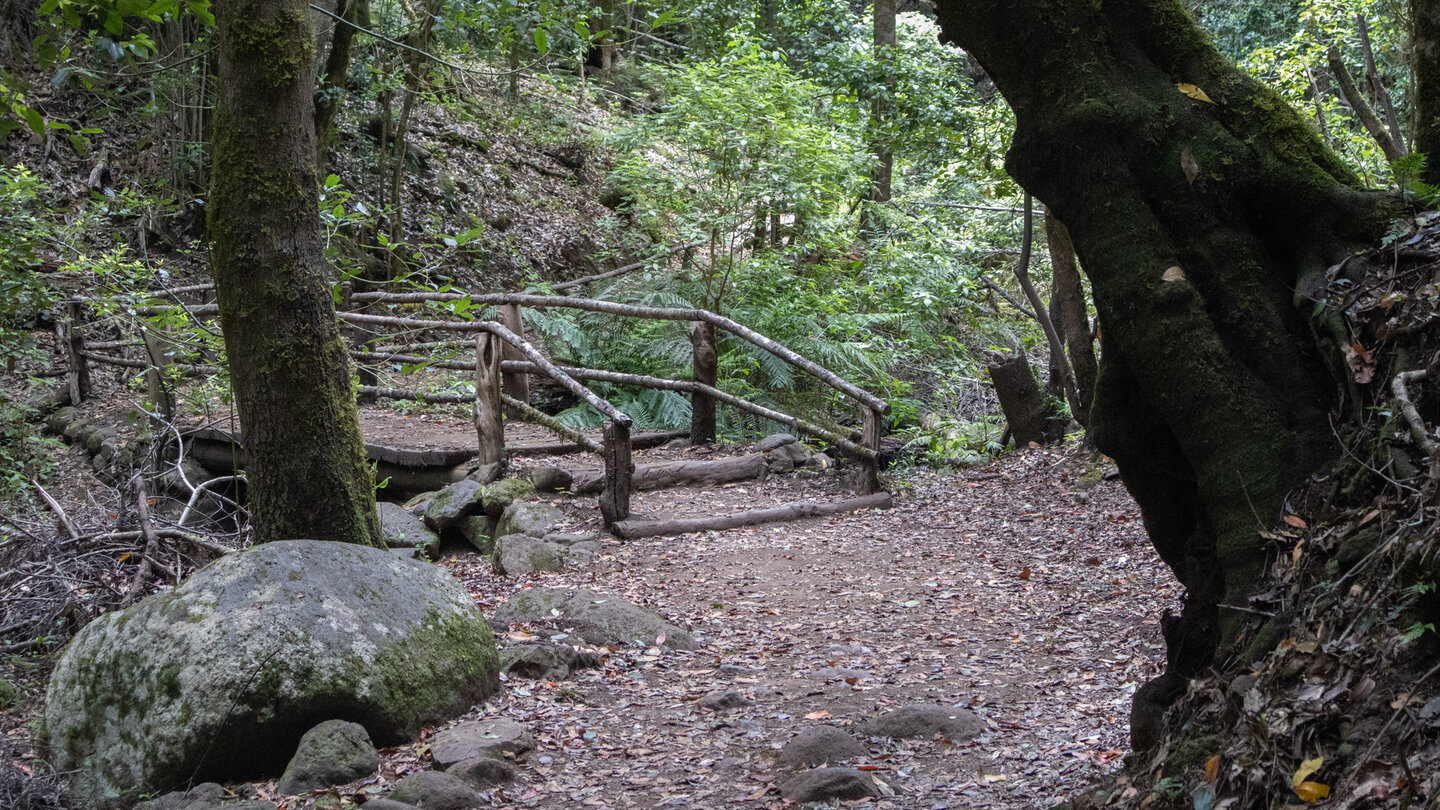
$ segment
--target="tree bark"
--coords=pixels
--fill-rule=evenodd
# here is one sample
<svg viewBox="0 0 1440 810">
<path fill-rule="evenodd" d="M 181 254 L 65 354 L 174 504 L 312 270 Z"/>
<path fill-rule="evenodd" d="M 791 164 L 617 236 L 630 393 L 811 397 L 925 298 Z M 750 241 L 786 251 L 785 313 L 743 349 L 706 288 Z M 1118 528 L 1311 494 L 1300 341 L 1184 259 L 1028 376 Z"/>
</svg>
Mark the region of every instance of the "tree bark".
<svg viewBox="0 0 1440 810">
<path fill-rule="evenodd" d="M 1312 127 L 1274 93 L 1221 57 L 1177 0 L 1113 0 L 1103 3 L 1054 3 L 1047 0 L 941 0 L 936 5 L 943 31 L 981 63 L 1015 111 L 1017 130 L 1007 158 L 1007 171 L 1066 222 L 1091 285 L 1105 340 L 1090 425 L 1098 447 L 1113 458 L 1140 506 L 1152 543 L 1188 590 L 1183 614 L 1166 622 L 1167 673 L 1137 692 L 1131 740 L 1140 749 L 1155 743 L 1160 712 L 1239 628 L 1243 614 L 1219 606 L 1240 605 L 1265 570 L 1266 550 L 1255 528 L 1278 518 L 1284 492 L 1334 454 L 1327 414 L 1337 391 L 1328 360 L 1336 345 L 1317 344 L 1310 319 L 1326 268 L 1385 232 L 1392 206 L 1383 195 L 1363 192 L 1356 176 L 1319 142 Z M 1180 84 L 1198 86 L 1206 99 L 1186 94 Z"/>
<path fill-rule="evenodd" d="M 256 542 L 307 537 L 382 546 L 372 483 L 351 388 L 352 369 L 332 304 L 319 222 L 313 108 L 314 48 L 304 0 L 224 0 L 216 4 L 219 90 L 213 134 L 213 185 L 208 208 L 214 278 L 238 413 L 250 457 L 248 496 Z"/>
<path fill-rule="evenodd" d="M 636 466 L 632 474 L 630 491 L 650 491 L 678 486 L 697 485 L 712 486 L 737 481 L 758 478 L 766 475 L 767 467 L 764 455 L 758 453 L 738 457 L 705 461 L 691 460 Z M 606 475 L 602 472 L 576 474 L 571 491 L 578 495 L 591 495 L 600 493 L 606 487 Z"/>
<path fill-rule="evenodd" d="M 893 497 L 888 493 L 882 492 L 830 503 L 793 503 L 774 508 L 748 511 L 731 515 L 697 518 L 674 518 L 650 521 L 642 520 L 629 520 L 618 522 L 612 527 L 614 532 L 624 540 L 655 536 L 667 536 L 704 531 L 717 531 L 761 524 L 843 514 L 864 509 L 890 509 L 893 505 Z"/>
<path fill-rule="evenodd" d="M 896 83 L 894 68 L 896 37 L 896 0 L 876 0 L 873 4 L 873 44 L 875 57 L 884 71 L 881 87 L 877 88 L 872 103 L 869 138 L 874 159 L 874 167 L 868 198 L 871 204 L 890 201 L 892 193 L 893 156 L 890 145 L 889 122 L 891 114 L 891 96 Z M 871 206 L 866 206 L 862 230 L 872 231 L 878 219 Z"/>
<path fill-rule="evenodd" d="M 1415 151 L 1426 155 L 1427 159 L 1422 179 L 1432 185 L 1440 186 L 1440 0 L 1411 0 L 1411 40 L 1414 66 L 1413 113 L 1415 125 L 1412 137 Z"/>
<path fill-rule="evenodd" d="M 1027 355 L 1021 353 L 1011 357 L 997 357 L 987 368 L 1016 447 L 1025 447 L 1031 443 L 1042 445 L 1051 444 L 1063 438 L 1067 420 L 1057 401 L 1040 386 L 1033 373 Z"/>
<path fill-rule="evenodd" d="M 1089 411 L 1095 385 L 1097 364 L 1089 321 L 1086 297 L 1069 232 L 1053 213 L 1046 211 L 1045 227 L 1052 268 L 1051 298 L 1049 304 L 1050 317 L 1064 345 L 1074 383 L 1074 398 L 1069 402 L 1072 415 L 1082 426 L 1089 427 Z M 1052 393 L 1057 393 L 1054 380 L 1061 372 L 1051 360 Z"/>
<path fill-rule="evenodd" d="M 1017 281 L 1032 308 L 1035 317 L 1047 339 L 1050 352 L 1050 364 L 1057 368 L 1062 401 L 1073 402 L 1078 398 L 1068 362 L 1065 357 L 1065 347 L 1045 305 L 1032 283 L 1028 271 L 1032 249 L 1034 227 L 1033 218 L 1033 202 L 1030 194 L 1026 193 L 1024 200 L 1024 219 L 1021 254 L 1014 271 Z M 1028 375 L 1028 363 L 1026 369 Z"/>
<path fill-rule="evenodd" d="M 343 0 L 338 13 L 344 22 L 337 21 L 320 85 L 315 95 L 315 116 L 317 168 L 320 173 L 325 173 L 328 169 L 327 155 L 333 131 L 333 125 L 345 92 L 356 25 L 369 26 L 369 0 Z"/>
<path fill-rule="evenodd" d="M 718 383 L 718 351 L 714 325 L 703 321 L 691 323 L 690 334 L 692 349 L 692 377 L 694 382 L 714 388 Z M 696 445 L 713 443 L 716 438 L 716 400 L 707 394 L 696 391 L 691 396 L 692 411 L 691 444 Z"/>
<path fill-rule="evenodd" d="M 1357 86 L 1337 46 L 1332 44 L 1327 51 L 1327 58 L 1330 69 L 1335 78 L 1342 97 L 1353 110 L 1366 130 L 1381 149 L 1388 161 L 1393 162 L 1407 154 L 1397 140 L 1398 133 L 1393 133 L 1385 127 L 1374 109 Z"/>
</svg>

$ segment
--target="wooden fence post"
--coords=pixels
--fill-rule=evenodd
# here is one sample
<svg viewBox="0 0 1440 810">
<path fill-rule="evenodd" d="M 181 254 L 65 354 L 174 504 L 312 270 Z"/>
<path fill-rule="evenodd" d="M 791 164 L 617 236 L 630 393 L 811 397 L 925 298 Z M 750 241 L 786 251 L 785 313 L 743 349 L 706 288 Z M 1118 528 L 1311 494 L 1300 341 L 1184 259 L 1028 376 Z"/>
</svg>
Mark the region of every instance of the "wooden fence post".
<svg viewBox="0 0 1440 810">
<path fill-rule="evenodd" d="M 712 387 L 717 386 L 718 374 L 718 356 L 714 326 L 708 322 L 698 321 L 691 323 L 690 334 L 692 345 L 694 382 Z M 697 392 L 692 394 L 692 419 L 690 440 L 692 445 L 714 443 L 716 436 L 716 402 L 712 396 Z"/>
<path fill-rule="evenodd" d="M 65 334 L 69 365 L 67 373 L 71 405 L 78 405 L 89 395 L 91 386 L 87 359 L 84 356 L 85 346 L 83 322 L 83 305 L 79 300 L 66 301 L 66 317 Z"/>
<path fill-rule="evenodd" d="M 357 325 L 352 325 L 345 331 L 348 341 L 353 349 L 360 352 L 368 353 L 367 343 L 369 332 Z M 357 358 L 356 365 L 360 385 L 366 387 L 374 387 L 379 385 L 378 374 L 373 366 L 362 364 Z M 354 286 L 350 280 L 341 283 L 340 292 L 341 296 L 340 307 L 341 311 L 350 312 L 358 311 L 353 302 Z M 374 402 L 374 395 L 361 394 L 356 397 L 359 402 Z"/>
<path fill-rule="evenodd" d="M 530 400 L 529 374 L 522 372 L 513 372 L 503 374 L 503 387 L 504 393 L 515 399 L 528 404 Z M 524 337 L 524 324 L 520 304 L 505 304 L 500 307 L 500 321 L 509 330 L 522 338 Z M 513 361 L 526 361 L 526 357 L 520 349 L 506 343 L 503 348 L 503 359 Z M 512 419 L 519 419 L 523 416 L 513 408 L 506 411 Z"/>
<path fill-rule="evenodd" d="M 162 336 L 149 326 L 144 326 L 142 334 L 149 365 L 144 371 L 147 387 L 148 398 L 158 414 L 167 422 L 173 422 L 175 409 L 174 395 L 164 377 L 165 368 L 172 364 L 176 346 L 174 342 Z"/>
<path fill-rule="evenodd" d="M 606 527 L 613 527 L 615 523 L 627 519 L 630 511 L 630 498 L 634 468 L 632 454 L 630 426 L 608 419 L 603 425 L 605 469 L 605 487 L 600 497 L 599 504 Z"/>
<path fill-rule="evenodd" d="M 498 464 L 498 470 L 503 471 L 505 460 L 504 430 L 502 418 L 501 381 L 501 339 L 487 332 L 479 332 L 476 338 L 476 368 L 474 416 L 477 433 L 480 465 Z"/>
<path fill-rule="evenodd" d="M 881 415 L 867 406 L 863 413 L 863 431 L 861 444 L 875 452 L 875 458 L 859 458 L 860 466 L 856 489 L 858 494 L 867 495 L 880 491 L 878 455 L 881 447 L 882 423 Z"/>
</svg>

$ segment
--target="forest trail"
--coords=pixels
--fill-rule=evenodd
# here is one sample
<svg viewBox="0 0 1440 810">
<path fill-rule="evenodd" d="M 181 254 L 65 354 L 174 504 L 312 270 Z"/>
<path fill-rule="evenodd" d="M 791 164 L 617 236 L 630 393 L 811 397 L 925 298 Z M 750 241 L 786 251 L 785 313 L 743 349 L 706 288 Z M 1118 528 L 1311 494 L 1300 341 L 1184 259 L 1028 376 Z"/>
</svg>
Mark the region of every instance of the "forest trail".
<svg viewBox="0 0 1440 810">
<path fill-rule="evenodd" d="M 487 559 L 466 551 L 442 560 L 488 613 L 521 587 L 582 587 L 631 599 L 690 629 L 699 643 L 694 652 L 632 647 L 604 650 L 605 665 L 558 682 L 511 679 L 474 717 L 506 717 L 522 723 L 538 741 L 535 749 L 519 757 L 517 780 L 491 792 L 496 807 L 764 807 L 782 804 L 775 789 L 789 774 L 775 765 L 779 748 L 804 727 L 827 723 L 847 730 L 884 711 L 918 703 L 967 704 L 988 722 L 990 732 L 973 742 L 868 740 L 870 755 L 856 762 L 894 794 L 872 802 L 884 808 L 1049 807 L 1118 765 L 1128 745 L 1128 709 L 1134 688 L 1159 672 L 1165 656 L 1157 619 L 1177 598 L 1178 586 L 1147 543 L 1134 505 L 1117 481 L 1105 481 L 1076 453 L 1030 449 L 986 468 L 945 475 L 912 470 L 893 510 L 646 541 L 607 541 L 592 562 L 571 572 L 501 578 Z M 636 495 L 636 512 L 702 507 L 713 513 L 844 494 L 834 475 L 804 474 L 703 490 L 679 489 Z M 340 790 L 382 796 L 394 779 L 429 766 L 428 736 L 415 744 L 388 750 L 380 775 Z M 698 698 L 723 690 L 738 690 L 751 704 L 716 712 L 697 706 Z M 502 644 L 547 638 L 554 628 L 513 626 L 498 639 Z M 254 787 L 272 797 L 273 783 Z"/>
</svg>

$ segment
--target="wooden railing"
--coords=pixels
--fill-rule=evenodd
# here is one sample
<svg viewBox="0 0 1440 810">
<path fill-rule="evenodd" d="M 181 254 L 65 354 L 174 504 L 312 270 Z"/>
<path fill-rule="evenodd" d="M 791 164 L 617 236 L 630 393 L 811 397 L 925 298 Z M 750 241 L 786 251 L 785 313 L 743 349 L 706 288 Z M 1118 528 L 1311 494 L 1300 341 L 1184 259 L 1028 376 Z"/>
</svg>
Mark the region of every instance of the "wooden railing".
<svg viewBox="0 0 1440 810">
<path fill-rule="evenodd" d="M 381 397 L 460 402 L 468 397 L 436 396 L 379 387 L 373 364 L 384 362 L 414 363 L 475 373 L 474 409 L 480 464 L 501 464 L 505 457 L 503 415 L 540 424 L 604 458 L 606 483 L 599 502 L 607 527 L 628 518 L 633 471 L 630 416 L 586 387 L 581 381 L 599 381 L 689 394 L 692 405 L 691 441 L 699 444 L 715 440 L 717 402 L 784 425 L 796 432 L 826 441 L 853 459 L 860 468 L 854 486 L 861 495 L 879 491 L 878 466 L 883 417 L 890 409 L 888 403 L 779 343 L 724 316 L 701 309 L 647 307 L 586 298 L 522 294 L 468 295 L 462 292 L 354 292 L 344 284 L 338 317 L 350 326 L 351 353 L 360 369 L 361 393 Z M 643 375 L 556 365 L 524 337 L 523 307 L 575 309 L 641 319 L 689 322 L 693 363 L 691 380 L 671 380 Z M 717 332 L 724 332 L 763 349 L 826 384 L 860 407 L 863 427 L 858 443 L 841 431 L 753 403 L 717 387 Z M 85 341 L 82 301 L 67 305 L 66 338 L 72 399 L 77 403 L 89 391 L 88 364 L 92 362 L 144 369 L 156 377 L 163 361 L 151 347 L 143 360 L 99 353 Z M 546 376 L 599 412 L 604 419 L 601 444 L 555 421 L 530 405 L 529 375 Z M 436 341 L 390 347 L 376 345 L 381 329 L 474 335 L 476 356 L 473 364 L 456 360 L 435 360 L 408 352 L 430 348 Z M 375 305 L 455 301 L 464 299 L 499 308 L 496 321 L 459 321 L 380 315 L 355 310 Z M 214 304 L 188 307 L 186 311 L 195 318 L 217 314 Z M 178 304 L 137 309 L 140 316 L 174 310 Z M 105 345 L 124 349 L 125 340 Z"/>
</svg>

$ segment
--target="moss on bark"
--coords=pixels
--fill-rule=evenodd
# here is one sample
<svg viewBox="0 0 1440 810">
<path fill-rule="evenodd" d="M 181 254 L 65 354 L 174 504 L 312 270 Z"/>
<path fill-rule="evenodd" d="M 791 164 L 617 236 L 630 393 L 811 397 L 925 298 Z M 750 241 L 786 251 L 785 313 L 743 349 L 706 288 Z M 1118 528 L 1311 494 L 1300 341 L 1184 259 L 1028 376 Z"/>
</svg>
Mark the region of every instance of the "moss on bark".
<svg viewBox="0 0 1440 810">
<path fill-rule="evenodd" d="M 943 30 L 983 64 L 1016 112 L 1017 130 L 1006 168 L 1067 225 L 1092 286 L 1104 348 L 1090 424 L 1099 447 L 1115 459 L 1141 509 L 1153 544 L 1188 589 L 1183 615 L 1164 624 L 1169 656 L 1167 675 L 1137 694 L 1137 702 L 1164 706 L 1205 666 L 1242 617 L 1220 606 L 1241 603 L 1264 572 L 1267 550 L 1257 532 L 1278 518 L 1283 494 L 1333 453 L 1327 416 L 1337 390 L 1304 309 L 1297 308 L 1297 291 L 1352 249 L 1383 232 L 1390 211 L 1387 199 L 1362 190 L 1357 180 L 1278 96 L 1221 58 L 1177 1 L 1074 3 L 1056 0 L 952 0 L 936 3 Z M 1180 85 L 1196 85 L 1208 100 L 1187 96 Z"/>
<path fill-rule="evenodd" d="M 219 37 L 219 96 L 215 115 L 213 184 L 208 212 L 214 274 L 236 401 L 250 462 L 248 496 L 257 541 L 308 537 L 383 546 L 374 505 L 372 476 L 366 458 L 351 386 L 351 365 L 334 316 L 318 218 L 312 105 L 314 45 L 303 2 L 278 0 L 244 3 L 228 0 L 215 5 Z"/>
</svg>

